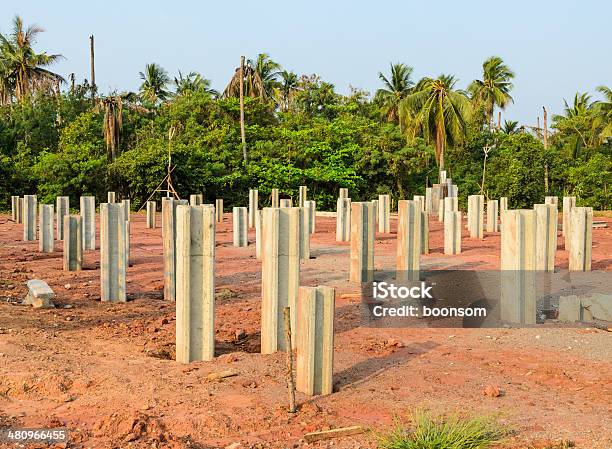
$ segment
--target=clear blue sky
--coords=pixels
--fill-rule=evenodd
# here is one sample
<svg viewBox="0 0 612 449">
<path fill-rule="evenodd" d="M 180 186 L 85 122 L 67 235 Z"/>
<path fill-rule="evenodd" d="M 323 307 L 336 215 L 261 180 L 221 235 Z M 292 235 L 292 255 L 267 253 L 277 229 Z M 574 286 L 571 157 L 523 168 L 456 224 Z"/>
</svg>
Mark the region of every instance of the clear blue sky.
<svg viewBox="0 0 612 449">
<path fill-rule="evenodd" d="M 334 84 L 339 92 L 348 93 L 349 84 L 373 93 L 380 85 L 377 72 L 387 71 L 390 61 L 413 65 L 415 78 L 450 73 L 456 75 L 462 88 L 480 74 L 482 61 L 490 55 L 500 55 L 516 73 L 514 96 L 515 103 L 506 110 L 504 117 L 534 124 L 544 105 L 552 113 L 561 112 L 564 98 L 570 99 L 576 91 L 594 92 L 597 85 L 612 85 L 612 0 L 512 1 L 508 2 L 472 0 L 408 1 L 311 0 L 307 1 L 140 1 L 132 0 L 74 1 L 23 0 L 2 8 L 0 32 L 8 32 L 13 14 L 20 14 L 27 24 L 34 22 L 48 30 L 39 39 L 38 49 L 62 54 L 67 58 L 54 69 L 66 76 L 73 71 L 79 80 L 89 77 L 88 36 L 94 33 L 96 40 L 96 80 L 100 90 L 136 90 L 139 85 L 138 73 L 149 62 L 159 63 L 173 75 L 180 69 L 184 72 L 196 70 L 212 80 L 214 88 L 222 90 L 239 62 L 239 56 L 255 57 L 258 52 L 266 52 L 285 68 L 301 74 L 315 73 Z"/>
</svg>

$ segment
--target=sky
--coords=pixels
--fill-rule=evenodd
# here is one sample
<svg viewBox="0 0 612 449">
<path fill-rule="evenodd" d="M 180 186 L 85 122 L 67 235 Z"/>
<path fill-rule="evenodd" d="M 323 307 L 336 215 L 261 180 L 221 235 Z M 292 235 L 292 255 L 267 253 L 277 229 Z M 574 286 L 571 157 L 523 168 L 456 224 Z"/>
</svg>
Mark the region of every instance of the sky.
<svg viewBox="0 0 612 449">
<path fill-rule="evenodd" d="M 172 75 L 197 71 L 211 80 L 216 90 L 223 90 L 239 63 L 240 54 L 254 59 L 258 53 L 266 52 L 286 69 L 301 74 L 317 74 L 334 85 L 340 93 L 348 93 L 351 86 L 373 93 L 381 87 L 378 72 L 388 73 L 390 62 L 403 62 L 413 67 L 415 81 L 424 76 L 452 74 L 459 78 L 458 88 L 464 88 L 482 73 L 482 62 L 491 55 L 501 56 L 515 73 L 514 103 L 503 112 L 502 118 L 534 125 L 544 105 L 551 114 L 563 112 L 563 99 L 571 100 L 575 92 L 589 92 L 598 99 L 595 88 L 600 85 L 612 85 L 612 0 L 542 0 L 502 2 L 474 0 L 402 1 L 319 0 L 299 1 L 189 1 L 125 0 L 73 1 L 23 0 L 1 8 L 0 33 L 10 32 L 12 16 L 19 13 L 27 24 L 36 23 L 45 29 L 35 48 L 39 51 L 62 54 L 65 58 L 53 69 L 67 78 L 73 72 L 79 81 L 89 77 L 89 35 L 94 34 L 96 46 L 96 82 L 101 92 L 137 90 L 140 83 L 139 74 L 147 63 L 157 62 Z"/>
</svg>

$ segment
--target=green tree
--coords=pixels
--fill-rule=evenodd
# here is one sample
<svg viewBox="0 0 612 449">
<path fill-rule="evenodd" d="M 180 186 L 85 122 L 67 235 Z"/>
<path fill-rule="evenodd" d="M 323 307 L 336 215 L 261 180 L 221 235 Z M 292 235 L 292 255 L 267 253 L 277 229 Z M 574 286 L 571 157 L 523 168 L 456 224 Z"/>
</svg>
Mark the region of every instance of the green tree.
<svg viewBox="0 0 612 449">
<path fill-rule="evenodd" d="M 390 121 L 399 123 L 401 131 L 402 125 L 400 118 L 400 111 L 399 106 L 402 100 L 411 93 L 414 84 L 411 78 L 413 68 L 402 63 L 391 63 L 390 68 L 391 75 L 389 79 L 380 71 L 378 77 L 383 83 L 384 87 L 377 90 L 375 99 L 381 104 L 381 111 L 386 118 Z"/>
<path fill-rule="evenodd" d="M 285 112 L 289 111 L 293 98 L 295 93 L 298 88 L 298 77 L 295 73 L 288 71 L 284 70 L 279 73 L 280 79 L 280 85 L 278 89 L 279 93 L 279 103 L 281 111 Z"/>
<path fill-rule="evenodd" d="M 139 73 L 140 79 L 143 81 L 140 87 L 140 97 L 146 102 L 155 105 L 166 100 L 170 97 L 170 93 L 167 89 L 167 86 L 170 82 L 170 78 L 165 69 L 155 63 L 146 64 L 144 73 L 142 72 Z"/>
<path fill-rule="evenodd" d="M 492 56 L 483 63 L 483 69 L 482 80 L 474 80 L 468 88 L 476 107 L 480 106 L 484 107 L 485 115 L 487 125 L 491 129 L 494 109 L 496 107 L 503 109 L 513 101 L 510 92 L 513 87 L 512 79 L 515 77 L 514 72 L 503 62 L 502 58 L 496 56 Z"/>
<path fill-rule="evenodd" d="M 604 97 L 604 99 L 596 102 L 595 105 L 598 116 L 598 124 L 601 129 L 599 135 L 602 142 L 609 138 L 612 138 L 612 89 L 609 87 L 601 85 L 597 89 Z"/>
<path fill-rule="evenodd" d="M 199 73 L 193 71 L 184 76 L 180 70 L 178 76 L 174 78 L 174 83 L 176 91 L 176 95 L 182 95 L 188 92 L 201 92 L 209 95 L 213 97 L 219 97 L 219 92 L 212 88 L 210 80 L 202 77 Z"/>
<path fill-rule="evenodd" d="M 599 136 L 597 132 L 597 118 L 598 112 L 591 101 L 591 97 L 586 93 L 576 93 L 571 105 L 564 99 L 564 115 L 554 115 L 552 127 L 559 131 L 559 136 L 555 136 L 567 150 L 569 156 L 574 159 L 580 157 L 589 155 L 582 153 L 587 153 L 596 146 L 599 140 Z"/>
</svg>

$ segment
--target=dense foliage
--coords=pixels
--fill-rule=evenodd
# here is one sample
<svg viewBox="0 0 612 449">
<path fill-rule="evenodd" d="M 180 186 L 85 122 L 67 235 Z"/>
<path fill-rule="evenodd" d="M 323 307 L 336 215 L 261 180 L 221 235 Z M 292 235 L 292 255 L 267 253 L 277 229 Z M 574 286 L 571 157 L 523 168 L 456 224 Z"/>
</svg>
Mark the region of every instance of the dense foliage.
<svg viewBox="0 0 612 449">
<path fill-rule="evenodd" d="M 93 194 L 102 202 L 110 189 L 139 207 L 164 179 L 171 151 L 174 186 L 181 196 L 202 192 L 209 203 L 222 196 L 227 207 L 246 204 L 249 188 L 259 187 L 262 206 L 269 202 L 270 189 L 278 187 L 285 196 L 296 196 L 299 185 L 307 185 L 319 208 L 333 209 L 339 187 L 348 187 L 353 200 L 370 200 L 380 193 L 391 193 L 396 200 L 424 194 L 425 187 L 436 181 L 441 162 L 459 188 L 461 204 L 465 204 L 467 195 L 483 192 L 493 198 L 508 196 L 511 207 L 530 207 L 548 195 L 575 195 L 579 204 L 609 210 L 612 196 L 609 190 L 612 147 L 610 88 L 600 87 L 605 101 L 592 102 L 587 95 L 578 95 L 561 115 L 554 115 L 545 150 L 543 130 L 521 127 L 515 122 L 495 125 L 493 111 L 511 102 L 512 71 L 496 56 L 483 63 L 483 80 L 475 80 L 466 91 L 456 90 L 454 77 L 448 75 L 411 82 L 412 67 L 392 63 L 390 76 L 380 75 L 382 87 L 373 98 L 358 89 L 343 97 L 332 86 L 315 75 L 299 77 L 282 69 L 264 53 L 247 62 L 244 70 L 245 116 L 245 138 L 249 162 L 245 164 L 240 127 L 240 105 L 237 96 L 241 80 L 235 74 L 222 95 L 210 87 L 210 82 L 195 72 L 175 77 L 173 90 L 170 76 L 158 65 L 150 63 L 140 75 L 143 82 L 139 93 L 101 95 L 85 82 L 60 91 L 49 87 L 60 78 L 41 68 L 54 62 L 32 51 L 28 64 L 31 82 L 24 82 L 3 54 L 22 41 L 9 35 L 0 39 L 0 209 L 8 207 L 11 195 L 38 194 L 41 202 L 52 202 L 57 195 L 69 195 L 74 206 L 81 194 Z M 489 149 L 483 186 L 484 148 Z"/>
</svg>

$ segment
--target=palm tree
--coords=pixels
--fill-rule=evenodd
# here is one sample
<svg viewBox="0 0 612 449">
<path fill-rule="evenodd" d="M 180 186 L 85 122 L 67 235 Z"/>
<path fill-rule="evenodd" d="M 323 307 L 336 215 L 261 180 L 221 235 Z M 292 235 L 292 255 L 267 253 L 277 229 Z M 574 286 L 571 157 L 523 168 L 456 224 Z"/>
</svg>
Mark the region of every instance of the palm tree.
<svg viewBox="0 0 612 449">
<path fill-rule="evenodd" d="M 10 75 L 6 62 L 2 59 L 0 54 L 0 106 L 9 105 L 12 99 L 12 94 L 14 90 L 13 81 Z"/>
<path fill-rule="evenodd" d="M 512 80 L 515 76 L 513 71 L 503 62 L 502 58 L 496 56 L 492 56 L 483 62 L 483 76 L 482 80 L 474 80 L 468 88 L 473 100 L 477 106 L 483 106 L 487 123 L 490 129 L 494 110 L 495 106 L 503 109 L 513 101 L 510 92 L 513 87 Z"/>
<path fill-rule="evenodd" d="M 49 55 L 45 53 L 36 53 L 33 48 L 38 35 L 45 30 L 35 24 L 25 28 L 21 17 L 15 16 L 13 23 L 13 30 L 11 34 L 7 35 L 0 34 L 0 53 L 2 80 L 0 84 L 0 93 L 5 101 L 7 97 L 6 90 L 10 87 L 14 87 L 14 94 L 19 102 L 35 91 L 52 92 L 58 82 L 65 82 L 61 76 L 46 69 L 63 57 L 58 54 Z"/>
<path fill-rule="evenodd" d="M 269 54 L 263 53 L 259 53 L 255 61 L 249 60 L 247 61 L 247 65 L 252 65 L 262 81 L 264 90 L 267 96 L 272 96 L 273 89 L 278 85 L 277 78 L 280 72 L 281 66 L 270 58 Z"/>
<path fill-rule="evenodd" d="M 244 95 L 253 98 L 260 98 L 265 99 L 273 95 L 273 90 L 277 85 L 277 77 L 279 74 L 280 65 L 269 58 L 269 55 L 263 53 L 258 55 L 255 61 L 248 58 L 243 68 L 243 81 Z M 238 97 L 240 85 L 240 68 L 237 68 L 234 74 L 223 93 L 223 97 Z"/>
<path fill-rule="evenodd" d="M 505 120 L 501 132 L 505 134 L 514 134 L 518 133 L 519 130 L 518 125 L 518 121 L 509 120 Z"/>
<path fill-rule="evenodd" d="M 212 88 L 210 80 L 202 77 L 199 73 L 191 71 L 186 77 L 179 70 L 178 77 L 173 78 L 176 90 L 176 94 L 179 96 L 188 92 L 198 92 L 207 94 L 213 97 L 219 97 L 219 92 Z"/>
<path fill-rule="evenodd" d="M 164 101 L 170 97 L 170 93 L 167 89 L 167 86 L 171 81 L 167 71 L 157 64 L 153 63 L 145 65 L 145 72 L 139 72 L 140 77 L 143 82 L 140 88 L 140 95 L 143 100 L 153 104 Z"/>
<path fill-rule="evenodd" d="M 280 84 L 279 90 L 280 94 L 280 102 L 281 111 L 288 111 L 290 106 L 291 101 L 294 93 L 297 90 L 299 83 L 298 77 L 295 73 L 284 70 L 279 73 L 281 79 Z"/>
<path fill-rule="evenodd" d="M 402 123 L 400 119 L 399 108 L 399 104 L 405 97 L 411 93 L 414 84 L 411 78 L 413 68 L 402 63 L 390 63 L 390 69 L 391 75 L 389 80 L 382 72 L 378 73 L 379 78 L 383 83 L 385 87 L 377 90 L 376 97 L 382 104 L 383 112 L 388 121 L 396 122 L 399 121 L 400 129 L 402 128 Z"/>
<path fill-rule="evenodd" d="M 591 101 L 591 97 L 586 93 L 576 93 L 571 105 L 564 99 L 564 115 L 553 115 L 553 126 L 559 130 L 564 135 L 568 136 L 568 148 L 570 153 L 573 158 L 577 158 L 583 148 L 588 148 L 592 146 L 598 138 L 597 133 L 597 109 Z"/>
<path fill-rule="evenodd" d="M 423 78 L 406 98 L 400 102 L 400 112 L 405 116 L 413 115 L 414 119 L 410 125 L 412 136 L 420 131 L 426 140 L 435 142 L 436 156 L 440 170 L 444 170 L 444 150 L 447 145 L 452 145 L 460 141 L 465 137 L 467 129 L 466 123 L 469 115 L 469 101 L 463 92 L 454 90 L 457 80 L 453 75 L 440 75 L 437 79 Z"/>
<path fill-rule="evenodd" d="M 604 95 L 604 100 L 597 101 L 594 106 L 598 113 L 598 119 L 600 127 L 602 128 L 599 134 L 601 140 L 604 141 L 612 136 L 612 88 L 605 86 L 598 86 L 597 91 Z"/>
</svg>

